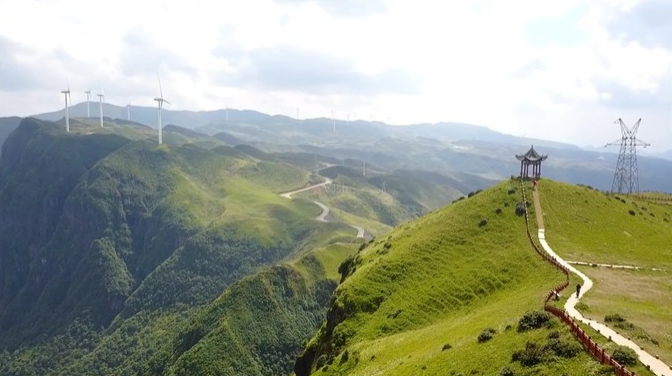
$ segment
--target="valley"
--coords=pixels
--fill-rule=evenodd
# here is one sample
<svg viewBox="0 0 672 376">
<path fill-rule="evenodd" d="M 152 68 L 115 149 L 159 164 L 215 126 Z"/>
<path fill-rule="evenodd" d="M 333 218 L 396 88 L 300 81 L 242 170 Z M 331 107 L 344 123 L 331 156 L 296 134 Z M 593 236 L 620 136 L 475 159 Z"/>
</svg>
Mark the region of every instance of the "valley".
<svg viewBox="0 0 672 376">
<path fill-rule="evenodd" d="M 241 130 L 235 137 L 210 136 L 175 126 L 165 127 L 164 145 L 156 145 L 152 128 L 117 119 L 102 129 L 90 120 L 73 118 L 67 135 L 58 123 L 25 118 L 5 142 L 0 160 L 0 203 L 1 335 L 0 372 L 9 375 L 70 374 L 207 375 L 348 374 L 496 374 L 510 370 L 516 374 L 575 372 L 588 375 L 609 373 L 576 345 L 570 331 L 553 318 L 541 329 L 517 331 L 523 316 L 540 310 L 543 295 L 562 280 L 556 271 L 532 252 L 525 236 L 525 225 L 516 211 L 521 192 L 517 182 L 508 178 L 488 188 L 497 174 L 415 169 L 411 152 L 391 163 L 381 154 L 355 154 L 330 147 L 277 145 L 237 143 L 246 137 Z M 617 313 L 628 320 L 623 330 L 639 345 L 669 363 L 671 319 L 665 309 L 651 308 L 670 292 L 667 281 L 670 231 L 668 195 L 614 196 L 586 187 L 541 179 L 543 222 L 560 257 L 588 264 L 625 264 L 640 267 L 641 271 L 579 266 L 596 284 L 576 308 L 586 317 L 598 321 Z M 548 347 L 553 338 L 573 355 L 549 352 L 534 365 L 514 360 L 526 346 Z M 601 288 L 619 282 L 614 273 L 633 273 L 625 279 L 636 288 L 612 292 Z M 628 366 L 640 374 L 648 374 L 643 366 Z M 492 339 L 481 342 L 477 338 L 487 331 Z M 528 208 L 536 224 L 534 207 Z"/>
</svg>

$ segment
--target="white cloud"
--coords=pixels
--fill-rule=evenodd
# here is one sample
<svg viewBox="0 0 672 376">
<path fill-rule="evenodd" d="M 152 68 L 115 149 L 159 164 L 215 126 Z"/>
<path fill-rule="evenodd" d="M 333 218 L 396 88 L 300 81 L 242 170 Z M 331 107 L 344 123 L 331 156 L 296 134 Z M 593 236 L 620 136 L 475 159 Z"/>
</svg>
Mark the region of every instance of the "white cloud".
<svg viewBox="0 0 672 376">
<path fill-rule="evenodd" d="M 649 136 L 660 150 L 672 148 L 672 114 L 661 95 L 671 93 L 664 87 L 672 73 L 672 51 L 652 35 L 658 29 L 645 27 L 653 8 L 645 2 L 601 0 L 587 3 L 581 1 L 539 2 L 530 0 L 461 2 L 388 0 L 372 2 L 362 9 L 360 2 L 340 2 L 337 9 L 329 1 L 141 1 L 1 0 L 0 5 L 0 104 L 0 115 L 25 115 L 58 109 L 61 105 L 60 89 L 69 81 L 75 101 L 83 100 L 86 88 L 104 85 L 109 102 L 152 106 L 157 87 L 156 74 L 161 74 L 165 94 L 177 109 L 207 110 L 225 107 L 248 108 L 293 116 L 298 106 L 302 117 L 329 116 L 333 108 L 342 119 L 349 113 L 363 119 L 393 120 L 397 125 L 414 121 L 459 121 L 481 124 L 505 132 L 583 144 L 600 144 L 619 135 L 612 122 L 619 117 L 643 118 L 642 136 Z M 612 23 L 637 16 L 638 22 L 614 32 Z M 302 68 L 316 75 L 311 86 L 299 78 Z M 273 61 L 262 61 L 270 57 L 286 65 L 271 79 Z M 398 90 L 411 79 L 416 91 Z M 327 78 L 342 80 L 337 88 Z"/>
</svg>

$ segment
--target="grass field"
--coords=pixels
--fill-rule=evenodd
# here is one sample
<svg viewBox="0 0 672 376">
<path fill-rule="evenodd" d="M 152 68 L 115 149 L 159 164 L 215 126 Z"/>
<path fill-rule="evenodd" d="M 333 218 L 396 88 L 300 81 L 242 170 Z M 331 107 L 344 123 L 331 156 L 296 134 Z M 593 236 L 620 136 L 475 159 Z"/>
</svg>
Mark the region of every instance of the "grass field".
<svg viewBox="0 0 672 376">
<path fill-rule="evenodd" d="M 662 360 L 668 364 L 672 364 L 672 297 L 672 271 L 632 270 L 582 266 L 577 268 L 588 275 L 595 283 L 594 287 L 582 300 L 581 310 L 585 317 L 603 322 L 607 315 L 619 314 L 635 326 L 624 325 L 620 328 L 615 328 L 618 332 L 630 337 L 644 349 L 653 355 L 659 355 Z"/>
<path fill-rule="evenodd" d="M 641 266 L 643 270 L 628 270 L 588 266 L 578 267 L 596 284 L 577 308 L 587 317 L 603 322 L 606 315 L 619 314 L 635 327 L 622 331 L 634 341 L 652 354 L 658 355 L 669 365 L 672 361 L 672 298 L 672 205 L 659 204 L 623 195 L 610 195 L 587 188 L 544 180 L 541 184 L 540 194 L 546 228 L 546 237 L 553 250 L 567 260 L 618 265 L 628 265 Z M 666 271 L 652 271 L 651 268 L 660 268 Z"/>
<path fill-rule="evenodd" d="M 582 187 L 543 180 L 540 185 L 540 194 L 548 240 L 554 250 L 567 260 L 614 264 L 625 264 L 649 267 L 672 268 L 672 206 L 632 200 L 626 196 L 610 195 Z"/>
<path fill-rule="evenodd" d="M 337 290 L 327 323 L 308 346 L 308 352 L 315 351 L 314 359 L 315 374 L 334 375 L 496 375 L 506 366 L 511 368 L 518 374 L 598 374 L 603 369 L 584 352 L 572 358 L 554 358 L 531 367 L 524 367 L 511 359 L 514 352 L 523 348 L 528 341 L 542 343 L 553 329 L 567 335 L 565 328 L 555 321 L 555 328 L 518 333 L 515 328 L 524 312 L 541 309 L 545 292 L 562 280 L 562 275 L 536 255 L 527 242 L 523 217 L 515 216 L 515 207 L 520 198 L 516 182 L 508 181 L 465 200 L 401 226 L 372 244 L 357 255 L 350 266 L 351 274 Z M 497 331 L 492 340 L 481 344 L 476 339 L 488 327 Z"/>
</svg>

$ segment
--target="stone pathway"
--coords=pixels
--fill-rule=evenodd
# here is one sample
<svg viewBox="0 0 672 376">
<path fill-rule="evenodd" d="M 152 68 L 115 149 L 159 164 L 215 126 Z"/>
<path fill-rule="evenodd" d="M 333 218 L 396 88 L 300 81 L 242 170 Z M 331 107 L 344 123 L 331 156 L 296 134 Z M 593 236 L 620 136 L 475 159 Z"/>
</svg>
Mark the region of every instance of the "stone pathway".
<svg viewBox="0 0 672 376">
<path fill-rule="evenodd" d="M 543 216 L 540 203 L 538 190 L 533 190 L 533 194 L 535 209 L 539 225 L 538 236 L 540 242 L 545 252 L 546 252 L 569 270 L 579 276 L 583 281 L 582 287 L 578 299 L 575 293 L 571 294 L 564 307 L 566 311 L 572 318 L 585 324 L 596 330 L 605 338 L 609 338 L 617 344 L 629 347 L 635 351 L 644 365 L 648 365 L 654 374 L 662 376 L 672 376 L 672 369 L 671 367 L 642 349 L 635 343 L 617 333 L 612 329 L 597 321 L 584 318 L 581 314 L 575 307 L 580 300 L 593 286 L 593 282 L 584 274 L 556 254 L 551 248 L 547 242 L 545 236 L 545 230 L 543 226 Z"/>
</svg>

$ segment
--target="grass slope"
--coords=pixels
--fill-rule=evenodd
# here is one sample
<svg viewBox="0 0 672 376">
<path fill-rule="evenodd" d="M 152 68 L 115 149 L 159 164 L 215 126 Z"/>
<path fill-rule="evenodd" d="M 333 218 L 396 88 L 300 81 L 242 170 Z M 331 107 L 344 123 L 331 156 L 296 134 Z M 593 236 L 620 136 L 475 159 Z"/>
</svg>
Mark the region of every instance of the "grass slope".
<svg viewBox="0 0 672 376">
<path fill-rule="evenodd" d="M 524 220 L 514 214 L 519 195 L 516 183 L 507 181 L 467 199 L 411 222 L 395 230 L 386 237 L 375 241 L 355 257 L 341 267 L 343 274 L 348 276 L 335 292 L 326 321 L 298 359 L 295 368 L 297 375 L 302 376 L 310 373 L 330 375 L 386 375 L 417 374 L 436 375 L 497 374 L 505 365 L 522 374 L 597 374 L 602 368 L 582 352 L 572 359 L 554 358 L 532 368 L 510 363 L 513 352 L 525 347 L 526 341 L 543 342 L 552 329 L 547 329 L 518 333 L 513 329 L 524 312 L 541 308 L 543 295 L 561 279 L 560 274 L 544 262 L 532 251 L 526 238 Z M 495 328 L 494 340 L 478 344 L 477 336 L 487 328 Z M 569 339 L 569 334 L 556 322 L 561 337 Z M 479 227 L 482 219 L 488 222 Z"/>
<path fill-rule="evenodd" d="M 643 270 L 627 270 L 597 267 L 584 267 L 580 268 L 596 283 L 593 289 L 582 300 L 583 304 L 578 307 L 585 316 L 604 322 L 605 316 L 617 313 L 626 318 L 631 327 L 626 323 L 615 329 L 624 333 L 641 346 L 668 363 L 672 364 L 672 315 L 669 308 L 672 303 L 672 247 L 672 205 L 652 202 L 641 196 L 613 195 L 582 187 L 544 180 L 541 184 L 540 194 L 549 243 L 558 254 L 568 260 L 620 265 L 642 266 Z M 663 271 L 651 271 L 658 267 Z"/>
</svg>

